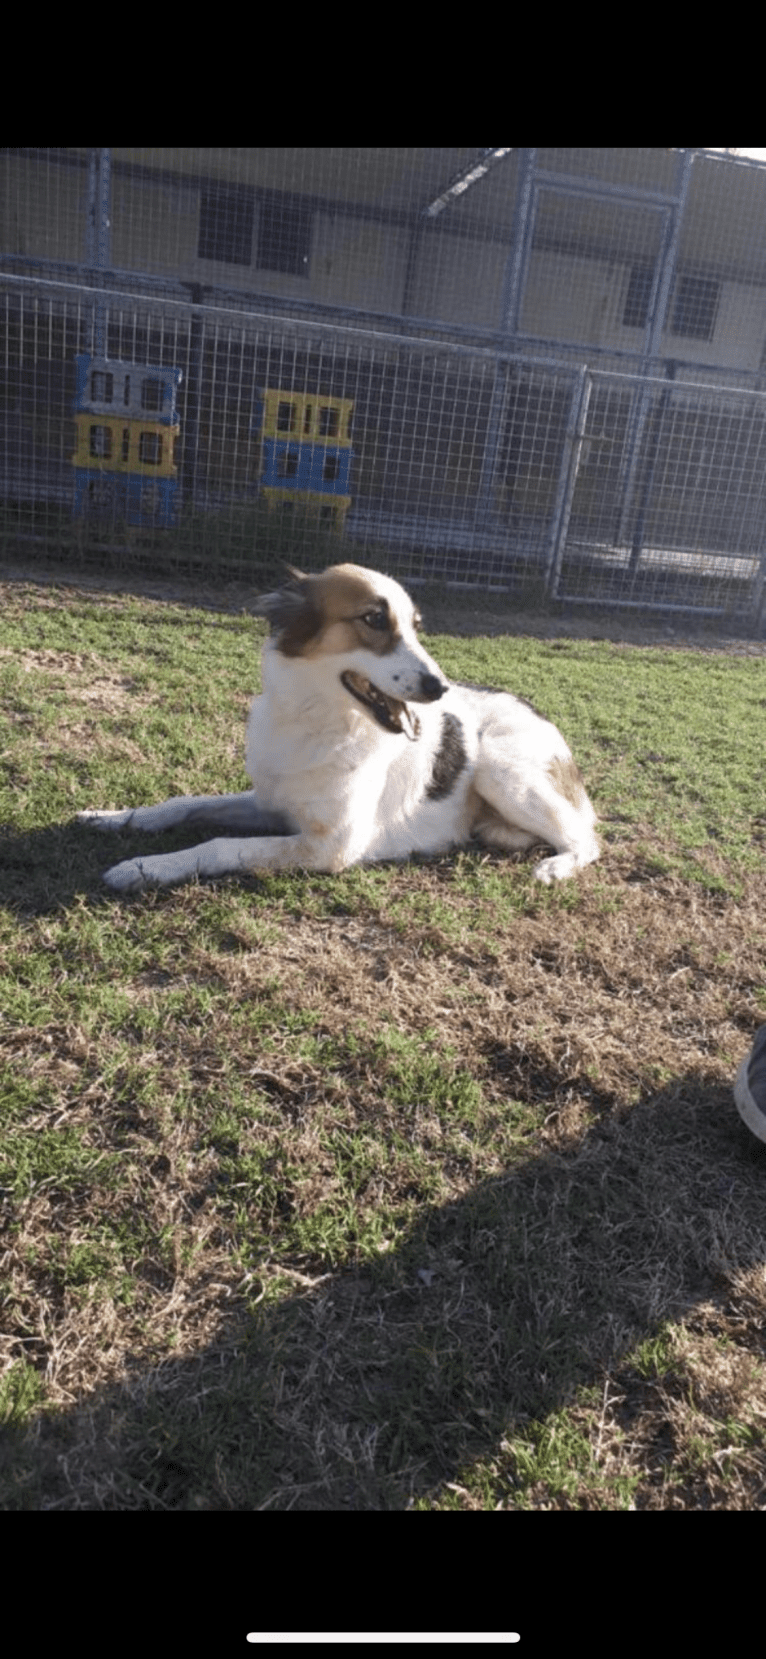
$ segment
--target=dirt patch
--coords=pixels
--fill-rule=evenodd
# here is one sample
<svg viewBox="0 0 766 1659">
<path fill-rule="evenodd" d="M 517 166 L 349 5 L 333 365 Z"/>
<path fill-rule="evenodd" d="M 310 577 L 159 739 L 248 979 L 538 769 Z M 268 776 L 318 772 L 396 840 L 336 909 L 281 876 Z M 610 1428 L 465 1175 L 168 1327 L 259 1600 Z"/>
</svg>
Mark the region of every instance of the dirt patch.
<svg viewBox="0 0 766 1659">
<path fill-rule="evenodd" d="M 45 649 L 35 650 L 0 647 L 0 659 L 9 658 L 26 673 L 40 673 L 48 679 L 51 689 L 66 690 L 69 701 L 82 703 L 107 713 L 112 713 L 122 708 L 129 699 L 132 707 L 146 705 L 151 699 L 137 695 L 135 681 L 131 678 L 113 673 L 106 662 L 101 661 L 94 653 L 81 654 Z"/>
</svg>

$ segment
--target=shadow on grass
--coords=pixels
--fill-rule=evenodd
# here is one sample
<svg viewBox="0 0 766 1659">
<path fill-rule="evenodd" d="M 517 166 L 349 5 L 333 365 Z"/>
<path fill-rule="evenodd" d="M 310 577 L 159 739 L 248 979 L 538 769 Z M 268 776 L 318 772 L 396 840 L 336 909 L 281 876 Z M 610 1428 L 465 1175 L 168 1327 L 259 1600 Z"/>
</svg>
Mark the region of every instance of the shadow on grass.
<svg viewBox="0 0 766 1659">
<path fill-rule="evenodd" d="M 155 835 L 135 832 L 106 833 L 73 821 L 26 830 L 0 825 L 0 866 L 3 876 L 2 902 L 8 911 L 21 918 L 50 913 L 65 908 L 81 894 L 91 905 L 96 901 L 125 904 L 125 895 L 115 895 L 102 883 L 103 872 L 116 862 L 143 854 L 168 852 L 194 846 L 196 839 L 210 839 L 187 825 Z"/>
<path fill-rule="evenodd" d="M 578 1390 L 617 1373 L 629 1350 L 704 1302 L 725 1311 L 736 1299 L 736 1278 L 763 1261 L 766 1241 L 761 1190 L 766 1152 L 740 1125 L 729 1092 L 694 1077 L 677 1079 L 621 1119 L 594 1124 L 571 1154 L 539 1152 L 455 1202 L 426 1208 L 393 1250 L 357 1270 L 308 1275 L 280 1301 L 232 1310 L 214 1343 L 192 1358 L 166 1359 L 152 1369 L 130 1368 L 121 1384 L 5 1432 L 0 1453 L 0 1502 L 4 1509 L 209 1510 L 229 1509 L 396 1510 L 469 1476 L 474 1460 L 501 1458 L 491 1482 L 512 1504 L 525 1485 L 513 1453 L 514 1440 L 575 1399 Z M 657 1450 L 656 1481 L 672 1466 L 673 1446 Z M 248 1288 L 253 1299 L 260 1289 L 256 1273 Z"/>
<path fill-rule="evenodd" d="M 254 1269 L 225 1307 L 214 1341 L 199 1352 L 150 1364 L 137 1354 L 119 1384 L 83 1397 L 69 1409 L 33 1413 L 23 1427 L 6 1426 L 0 1444 L 0 1505 L 3 1509 L 186 1510 L 398 1510 L 469 1479 L 476 1463 L 490 1464 L 492 1500 L 522 1501 L 530 1481 L 515 1447 L 534 1442 L 536 1428 L 610 1375 L 625 1398 L 623 1432 L 632 1441 L 644 1398 L 626 1357 L 642 1342 L 657 1340 L 665 1322 L 717 1310 L 721 1331 L 749 1365 L 763 1354 L 766 1150 L 740 1125 L 729 1089 L 704 1073 L 704 1066 L 647 1093 L 629 1112 L 609 1092 L 588 1090 L 591 1125 L 571 1149 L 553 1152 L 539 1142 L 502 1174 L 480 1182 L 457 1202 L 422 1205 L 412 1227 L 373 1261 L 335 1272 L 320 1260 L 281 1272 L 279 1259 Z M 146 837 L 108 836 L 70 824 L 5 837 L 6 902 L 22 916 L 50 912 L 79 898 L 116 902 L 99 883 L 104 864 L 146 846 Z M 511 1098 L 555 1102 L 562 1078 L 542 1063 L 519 1078 L 517 1059 L 500 1046 L 488 1057 Z M 646 1485 L 661 1484 L 674 1463 L 670 1440 L 636 1463 Z M 18 1347 L 28 1380 L 49 1363 L 49 1341 L 44 1335 Z M 233 1197 L 219 1173 L 200 1197 L 225 1218 Z M 158 849 L 174 844 L 172 835 L 151 839 Z M 598 1489 L 599 1471 L 591 1466 L 586 1478 Z M 757 1270 L 759 1289 L 741 1288 Z"/>
</svg>

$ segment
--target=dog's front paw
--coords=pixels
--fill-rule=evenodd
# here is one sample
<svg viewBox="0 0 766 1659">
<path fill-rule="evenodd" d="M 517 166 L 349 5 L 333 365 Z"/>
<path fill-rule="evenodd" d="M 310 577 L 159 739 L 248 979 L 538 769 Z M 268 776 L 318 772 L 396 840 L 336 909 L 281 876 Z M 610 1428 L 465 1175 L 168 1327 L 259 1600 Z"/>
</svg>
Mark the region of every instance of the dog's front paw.
<svg viewBox="0 0 766 1659">
<path fill-rule="evenodd" d="M 122 862 L 106 870 L 103 875 L 103 880 L 113 891 L 122 892 L 136 891 L 153 884 L 151 872 L 144 867 L 150 861 L 138 859 L 131 859 Z"/>
<path fill-rule="evenodd" d="M 134 809 L 108 810 L 89 809 L 78 812 L 77 821 L 87 826 L 106 831 L 117 831 L 127 826 L 133 815 Z"/>
</svg>

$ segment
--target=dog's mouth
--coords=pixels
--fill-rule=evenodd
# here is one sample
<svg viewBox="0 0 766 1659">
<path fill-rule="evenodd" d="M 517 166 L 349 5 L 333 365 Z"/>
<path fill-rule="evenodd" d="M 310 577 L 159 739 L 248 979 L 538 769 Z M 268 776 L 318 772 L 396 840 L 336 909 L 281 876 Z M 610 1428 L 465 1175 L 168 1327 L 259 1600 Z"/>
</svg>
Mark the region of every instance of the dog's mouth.
<svg viewBox="0 0 766 1659">
<path fill-rule="evenodd" d="M 406 703 L 383 693 L 369 678 L 348 669 L 340 677 L 343 684 L 357 700 L 367 707 L 382 728 L 393 733 L 404 734 L 412 741 L 416 740 L 420 731 L 420 723 Z"/>
</svg>

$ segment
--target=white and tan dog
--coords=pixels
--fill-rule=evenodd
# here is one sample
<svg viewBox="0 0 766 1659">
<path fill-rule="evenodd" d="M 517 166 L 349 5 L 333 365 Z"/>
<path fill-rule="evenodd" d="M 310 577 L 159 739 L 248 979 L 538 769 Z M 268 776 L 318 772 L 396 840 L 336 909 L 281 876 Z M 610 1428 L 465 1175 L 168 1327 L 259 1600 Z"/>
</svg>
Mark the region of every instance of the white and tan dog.
<svg viewBox="0 0 766 1659">
<path fill-rule="evenodd" d="M 594 812 L 571 753 L 559 731 L 526 702 L 508 693 L 449 683 L 416 637 L 420 619 L 410 597 L 393 578 L 345 563 L 308 577 L 294 570 L 283 589 L 264 596 L 258 607 L 269 619 L 272 631 L 263 651 L 263 693 L 252 702 L 247 739 L 247 768 L 253 791 L 231 795 L 175 798 L 156 806 L 80 814 L 80 820 L 103 829 L 159 831 L 182 824 L 225 833 L 188 850 L 130 859 L 106 871 L 105 881 L 117 891 L 182 882 L 193 877 L 299 868 L 336 873 L 354 864 L 440 852 L 472 841 L 516 851 L 542 841 L 555 850 L 534 869 L 543 883 L 564 878 L 599 856 Z"/>
</svg>

